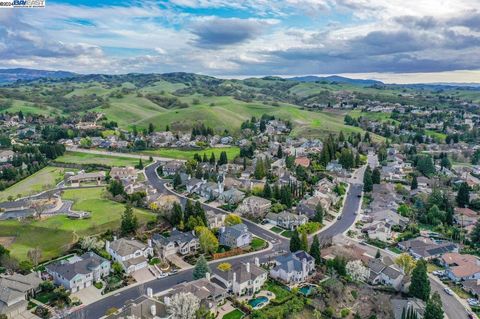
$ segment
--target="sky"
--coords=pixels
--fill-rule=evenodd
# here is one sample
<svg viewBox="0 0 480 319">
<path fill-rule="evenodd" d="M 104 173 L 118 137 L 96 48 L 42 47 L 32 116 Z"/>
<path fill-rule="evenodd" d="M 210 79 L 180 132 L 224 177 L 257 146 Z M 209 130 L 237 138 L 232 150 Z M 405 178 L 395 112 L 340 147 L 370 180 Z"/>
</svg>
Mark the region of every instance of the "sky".
<svg viewBox="0 0 480 319">
<path fill-rule="evenodd" d="M 448 82 L 480 82 L 480 0 L 227 0 L 115 1 L 71 0 L 47 0 L 45 8 L 0 9 L 0 68 L 21 67 L 89 73 L 145 73 L 192 72 L 216 76 L 237 78 L 269 75 L 292 76 L 316 74 L 328 75 L 333 74 L 347 75 L 356 78 L 373 78 L 389 83 Z"/>
</svg>

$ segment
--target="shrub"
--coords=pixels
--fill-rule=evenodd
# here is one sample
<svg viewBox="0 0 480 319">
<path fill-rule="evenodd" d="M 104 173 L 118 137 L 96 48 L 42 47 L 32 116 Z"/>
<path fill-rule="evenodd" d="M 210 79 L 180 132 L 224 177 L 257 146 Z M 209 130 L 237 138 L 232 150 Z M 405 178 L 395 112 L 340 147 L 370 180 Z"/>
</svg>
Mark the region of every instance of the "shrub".
<svg viewBox="0 0 480 319">
<path fill-rule="evenodd" d="M 345 308 L 343 309 L 342 309 L 340 313 L 342 318 L 343 318 L 347 317 L 350 313 L 350 309 L 346 308 Z"/>
</svg>

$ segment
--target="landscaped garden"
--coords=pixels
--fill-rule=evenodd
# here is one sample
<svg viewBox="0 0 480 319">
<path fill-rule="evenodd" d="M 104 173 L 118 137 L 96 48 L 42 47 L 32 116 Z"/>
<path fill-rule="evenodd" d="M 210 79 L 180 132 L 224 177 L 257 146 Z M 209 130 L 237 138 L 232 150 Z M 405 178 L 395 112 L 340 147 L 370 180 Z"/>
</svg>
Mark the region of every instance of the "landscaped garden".
<svg viewBox="0 0 480 319">
<path fill-rule="evenodd" d="M 240 319 L 244 317 L 244 313 L 238 309 L 236 309 L 226 314 L 221 318 L 225 319 Z"/>
<path fill-rule="evenodd" d="M 266 241 L 260 238 L 256 237 L 254 237 L 251 242 L 250 246 L 253 251 L 261 250 L 262 249 L 266 247 Z"/>
</svg>

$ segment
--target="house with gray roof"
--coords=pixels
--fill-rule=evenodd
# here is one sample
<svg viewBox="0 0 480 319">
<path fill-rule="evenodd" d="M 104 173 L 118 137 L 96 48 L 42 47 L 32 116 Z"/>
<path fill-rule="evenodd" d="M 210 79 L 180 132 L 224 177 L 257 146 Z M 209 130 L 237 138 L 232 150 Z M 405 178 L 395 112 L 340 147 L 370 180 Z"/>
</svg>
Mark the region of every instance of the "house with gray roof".
<svg viewBox="0 0 480 319">
<path fill-rule="evenodd" d="M 147 295 L 143 295 L 134 300 L 128 300 L 125 304 L 120 310 L 113 314 L 103 317 L 106 319 L 128 319 L 132 318 L 153 319 L 173 319 L 173 315 L 169 313 L 166 305 L 158 299 L 154 298 L 152 293 L 151 288 L 147 288 Z"/>
<path fill-rule="evenodd" d="M 251 244 L 252 238 L 252 234 L 248 230 L 247 226 L 243 223 L 234 225 L 220 228 L 219 233 L 220 233 L 219 237 L 219 241 L 220 245 L 222 245 L 233 248 L 242 247 L 246 246 Z"/>
<path fill-rule="evenodd" d="M 315 272 L 315 261 L 313 257 L 304 251 L 300 250 L 300 251 L 279 256 L 275 260 L 275 266 L 270 269 L 270 276 L 275 279 L 279 280 L 288 284 L 296 285 L 305 282 L 309 276 Z"/>
<path fill-rule="evenodd" d="M 130 274 L 136 271 L 148 267 L 148 258 L 153 255 L 153 249 L 151 241 L 149 240 L 147 245 L 137 240 L 122 238 L 118 239 L 117 240 L 115 236 L 113 242 L 106 241 L 106 248 L 107 252 L 111 255 L 113 260 L 119 262 L 126 273 Z"/>
<path fill-rule="evenodd" d="M 429 238 L 423 237 L 416 237 L 418 238 L 411 239 L 404 241 L 398 243 L 398 247 L 404 251 L 409 253 L 416 259 L 420 259 L 422 258 L 428 260 L 441 257 L 444 254 L 448 252 L 458 252 L 458 245 L 452 242 L 446 241 L 436 241 Z"/>
<path fill-rule="evenodd" d="M 243 200 L 243 202 L 239 205 L 235 211 L 236 214 L 244 216 L 250 216 L 263 218 L 268 210 L 271 206 L 271 201 L 257 196 L 249 196 Z"/>
<path fill-rule="evenodd" d="M 27 275 L 16 274 L 9 276 L 0 277 L 0 314 L 5 315 L 9 318 L 16 318 L 18 315 L 27 310 L 28 299 L 37 292 L 42 281 L 37 275 L 36 273 L 31 273 Z"/>
<path fill-rule="evenodd" d="M 220 194 L 219 199 L 223 202 L 227 204 L 237 204 L 243 200 L 246 194 L 236 188 L 232 188 Z"/>
<path fill-rule="evenodd" d="M 176 254 L 184 255 L 188 255 L 197 252 L 200 246 L 198 237 L 195 236 L 194 231 L 188 232 L 182 232 L 176 229 L 173 229 L 169 237 L 156 233 L 152 237 L 152 241 L 156 252 L 163 258 Z"/>
<path fill-rule="evenodd" d="M 245 263 L 235 263 L 228 271 L 223 271 L 216 268 L 213 271 L 212 281 L 216 281 L 217 282 L 228 291 L 238 296 L 247 295 L 251 296 L 252 295 L 259 291 L 267 279 L 267 271 L 260 267 L 259 259 L 256 257 L 254 263 L 247 262 Z"/>
<path fill-rule="evenodd" d="M 304 224 L 308 222 L 308 217 L 304 215 L 300 215 L 292 213 L 285 211 L 279 213 L 268 213 L 265 218 L 271 223 L 277 226 L 290 230 L 294 230 L 299 226 Z"/>
<path fill-rule="evenodd" d="M 370 270 L 370 274 L 368 279 L 369 283 L 373 285 L 380 284 L 390 286 L 398 291 L 402 289 L 403 284 L 404 274 L 402 269 L 396 265 L 390 257 L 384 257 L 382 258 L 375 258 L 371 259 L 368 263 L 368 269 Z"/>
<path fill-rule="evenodd" d="M 88 252 L 80 256 L 74 256 L 70 258 L 58 261 L 48 264 L 45 268 L 48 274 L 52 277 L 55 284 L 62 286 L 68 291 L 75 292 L 88 287 L 102 278 L 109 275 L 111 265 L 110 261 L 92 252 Z"/>
</svg>

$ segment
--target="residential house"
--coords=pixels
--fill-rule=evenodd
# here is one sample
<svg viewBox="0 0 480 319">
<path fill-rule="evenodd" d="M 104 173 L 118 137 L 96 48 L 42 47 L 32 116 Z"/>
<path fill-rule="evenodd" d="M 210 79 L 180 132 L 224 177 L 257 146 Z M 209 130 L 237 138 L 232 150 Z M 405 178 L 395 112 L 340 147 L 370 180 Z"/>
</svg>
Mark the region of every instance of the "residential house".
<svg viewBox="0 0 480 319">
<path fill-rule="evenodd" d="M 113 242 L 106 241 L 106 251 L 111 255 L 113 260 L 120 263 L 127 274 L 130 274 L 136 271 L 148 267 L 148 258 L 153 255 L 153 250 L 152 245 L 150 239 L 147 245 L 137 240 L 124 238 L 116 239 L 115 236 Z"/>
<path fill-rule="evenodd" d="M 308 168 L 310 165 L 310 159 L 307 157 L 297 157 L 296 156 L 294 164 L 295 162 L 295 165 L 303 166 L 301 167 Z"/>
<path fill-rule="evenodd" d="M 475 256 L 467 254 L 451 253 L 445 253 L 441 258 L 441 262 L 446 268 L 446 275 L 452 280 L 456 282 L 467 280 L 476 280 L 480 279 L 480 260 Z"/>
<path fill-rule="evenodd" d="M 278 256 L 275 260 L 275 266 L 270 269 L 270 275 L 271 277 L 286 283 L 289 284 L 299 284 L 305 282 L 309 276 L 313 274 L 315 270 L 315 261 L 313 257 L 304 251 L 297 251 L 297 252 L 285 254 L 286 255 Z"/>
<path fill-rule="evenodd" d="M 155 251 L 163 258 L 176 254 L 184 255 L 188 255 L 196 252 L 199 248 L 199 239 L 195 236 L 194 231 L 188 232 L 182 232 L 176 229 L 171 232 L 169 237 L 156 233 L 152 236 L 152 240 L 155 247 Z"/>
<path fill-rule="evenodd" d="M 88 287 L 102 278 L 108 276 L 111 266 L 110 261 L 92 252 L 88 252 L 80 256 L 74 256 L 70 258 L 58 261 L 48 264 L 45 268 L 48 274 L 52 276 L 54 282 L 58 285 L 63 286 L 67 291 L 75 292 Z"/>
<path fill-rule="evenodd" d="M 183 162 L 178 160 L 174 160 L 166 163 L 163 167 L 163 174 L 167 176 L 171 176 L 176 174 L 183 166 Z"/>
<path fill-rule="evenodd" d="M 16 318 L 21 316 L 19 315 L 27 310 L 28 300 L 39 291 L 39 286 L 42 281 L 37 275 L 37 273 L 31 273 L 27 275 L 16 274 L 9 276 L 4 276 L 0 277 L 0 314 L 5 315 L 9 318 Z"/>
<path fill-rule="evenodd" d="M 225 223 L 226 214 L 218 214 L 213 211 L 209 210 L 210 211 L 206 211 L 207 225 L 210 229 L 219 228 L 223 227 Z"/>
<path fill-rule="evenodd" d="M 211 274 L 207 273 L 205 278 L 198 279 L 193 281 L 185 282 L 176 285 L 172 287 L 167 296 L 164 297 L 164 301 L 166 305 L 170 304 L 172 296 L 181 293 L 190 293 L 197 297 L 200 301 L 200 305 L 205 307 L 215 314 L 217 310 L 217 307 L 223 304 L 227 296 L 227 292 L 225 288 L 222 287 L 218 284 L 210 280 L 211 278 Z"/>
<path fill-rule="evenodd" d="M 398 291 L 402 289 L 404 276 L 403 270 L 395 264 L 393 260 L 389 257 L 385 256 L 380 258 L 372 258 L 368 263 L 368 269 L 370 270 L 370 274 L 368 279 L 370 284 L 374 285 L 379 284 L 391 286 Z"/>
<path fill-rule="evenodd" d="M 381 221 L 374 221 L 371 223 L 365 225 L 362 229 L 362 233 L 366 233 L 369 239 L 374 239 L 386 242 L 392 240 L 392 236 L 391 225 L 388 221 L 384 220 L 379 220 Z"/>
<path fill-rule="evenodd" d="M 219 241 L 220 245 L 222 245 L 233 248 L 244 247 L 250 245 L 252 238 L 252 234 L 248 230 L 247 226 L 242 223 L 241 224 L 231 225 L 233 226 L 224 227 L 220 228 L 219 233 Z"/>
<path fill-rule="evenodd" d="M 76 175 L 74 173 L 70 172 L 66 173 L 65 176 L 65 182 L 71 185 L 79 185 L 82 183 L 95 183 L 98 185 L 103 181 L 105 180 L 106 175 L 104 171 L 96 172 L 91 172 L 87 173 L 83 171 L 79 171 Z"/>
<path fill-rule="evenodd" d="M 429 238 L 421 237 L 416 238 L 403 241 L 398 243 L 398 247 L 404 251 L 409 252 L 415 259 L 419 259 L 423 258 L 428 260 L 429 259 L 439 258 L 444 254 L 450 252 L 458 252 L 458 246 L 452 242 L 444 241 L 435 241 Z"/>
<path fill-rule="evenodd" d="M 235 211 L 236 214 L 244 216 L 251 216 L 261 218 L 263 218 L 271 206 L 271 201 L 257 196 L 249 196 L 243 200 L 243 202 L 239 205 Z"/>
<path fill-rule="evenodd" d="M 157 299 L 153 297 L 153 294 L 151 288 L 147 288 L 147 295 L 143 295 L 133 300 L 128 300 L 123 307 L 113 314 L 112 314 L 102 318 L 107 319 L 132 319 L 136 318 L 147 319 L 173 319 L 173 315 L 169 313 L 166 304 Z"/>
<path fill-rule="evenodd" d="M 234 205 L 237 204 L 243 200 L 246 194 L 242 192 L 237 189 L 233 188 L 223 192 L 219 195 L 219 200 L 220 200 L 226 204 L 230 204 Z"/>
<path fill-rule="evenodd" d="M 337 161 L 332 161 L 328 163 L 326 167 L 326 170 L 330 172 L 341 173 L 343 170 L 343 166 Z"/>
<path fill-rule="evenodd" d="M 275 213 L 268 213 L 265 218 L 271 223 L 275 225 L 286 229 L 293 230 L 297 227 L 304 224 L 308 221 L 308 217 L 304 215 L 299 215 L 295 214 L 285 211 L 277 214 Z"/>
<path fill-rule="evenodd" d="M 2 150 L 4 151 L 0 151 L 0 163 L 3 163 L 8 162 L 12 160 L 15 154 L 13 151 L 9 150 Z"/>
<path fill-rule="evenodd" d="M 260 267 L 259 259 L 255 257 L 255 263 L 245 262 L 247 263 L 234 263 L 230 269 L 226 271 L 223 271 L 216 268 L 214 271 L 213 281 L 217 281 L 222 286 L 226 288 L 230 292 L 238 296 L 246 295 L 250 296 L 258 292 L 267 280 L 267 271 Z"/>
<path fill-rule="evenodd" d="M 460 208 L 456 207 L 454 213 L 454 218 L 455 222 L 461 226 L 462 228 L 477 224 L 479 217 L 478 213 L 469 208 Z"/>
<path fill-rule="evenodd" d="M 135 181 L 137 178 L 137 170 L 133 167 L 129 166 L 131 167 L 112 167 L 110 172 L 110 176 L 114 179 L 121 180 Z"/>
</svg>

